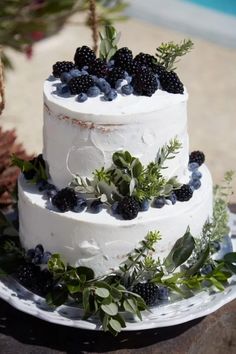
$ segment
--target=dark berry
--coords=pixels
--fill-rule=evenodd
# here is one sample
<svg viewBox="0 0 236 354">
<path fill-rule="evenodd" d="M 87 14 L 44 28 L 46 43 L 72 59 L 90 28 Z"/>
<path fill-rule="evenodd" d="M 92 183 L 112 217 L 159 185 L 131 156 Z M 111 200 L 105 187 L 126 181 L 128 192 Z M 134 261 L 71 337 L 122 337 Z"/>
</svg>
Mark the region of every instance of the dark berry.
<svg viewBox="0 0 236 354">
<path fill-rule="evenodd" d="M 73 211 L 76 212 L 81 212 L 87 207 L 87 203 L 85 199 L 83 198 L 77 198 L 75 207 L 74 207 Z"/>
<path fill-rule="evenodd" d="M 207 275 L 211 273 L 213 269 L 211 264 L 206 264 L 201 268 L 200 273 L 203 275 Z"/>
<path fill-rule="evenodd" d="M 60 77 L 62 73 L 68 72 L 74 68 L 75 66 L 73 62 L 67 61 L 57 61 L 53 66 L 53 73 L 54 77 Z"/>
<path fill-rule="evenodd" d="M 190 162 L 188 165 L 189 172 L 190 171 L 192 172 L 198 169 L 199 168 L 199 164 L 196 162 Z"/>
<path fill-rule="evenodd" d="M 90 63 L 89 68 L 89 73 L 92 75 L 96 75 L 98 77 L 105 77 L 108 71 L 108 69 L 107 65 L 105 61 L 99 58 L 97 58 L 92 62 Z"/>
<path fill-rule="evenodd" d="M 31 290 L 37 294 L 41 296 L 46 296 L 52 289 L 54 283 L 52 274 L 46 269 L 45 269 L 41 271 L 40 272 L 37 277 L 37 282 L 33 283 L 31 287 Z"/>
<path fill-rule="evenodd" d="M 134 64 L 139 66 L 141 67 L 143 66 L 148 67 L 152 67 L 152 65 L 156 62 L 156 58 L 153 56 L 149 54 L 143 53 L 142 52 L 135 56 L 134 60 Z"/>
<path fill-rule="evenodd" d="M 189 159 L 189 163 L 198 163 L 199 167 L 200 166 L 204 163 L 205 159 L 205 156 L 203 152 L 199 151 L 194 151 L 190 154 Z"/>
<path fill-rule="evenodd" d="M 141 211 L 147 211 L 149 208 L 149 200 L 145 199 L 146 200 L 143 200 L 139 202 L 140 210 Z"/>
<path fill-rule="evenodd" d="M 132 81 L 132 85 L 136 94 L 141 95 L 148 96 L 152 96 L 158 88 L 158 84 L 155 75 L 148 69 L 144 68 L 140 68 L 135 75 Z"/>
<path fill-rule="evenodd" d="M 192 187 L 193 190 L 197 190 L 201 187 L 201 183 L 200 179 L 191 179 L 189 183 L 190 187 Z"/>
<path fill-rule="evenodd" d="M 26 257 L 32 260 L 34 258 L 35 254 L 35 249 L 28 249 L 26 255 Z"/>
<path fill-rule="evenodd" d="M 65 211 L 73 210 L 76 205 L 77 201 L 76 195 L 74 190 L 71 188 L 67 187 L 63 189 L 57 192 L 57 193 L 52 199 L 52 203 L 56 208 L 62 212 L 67 212 Z"/>
<path fill-rule="evenodd" d="M 173 206 L 176 202 L 177 200 L 177 199 L 176 195 L 173 191 L 166 199 L 170 201 Z"/>
<path fill-rule="evenodd" d="M 80 75 L 82 76 L 72 78 L 68 84 L 69 89 L 71 93 L 71 94 L 75 94 L 86 93 L 91 86 L 94 86 L 94 82 L 91 76 L 89 75 Z"/>
<path fill-rule="evenodd" d="M 83 46 L 78 48 L 77 48 L 76 52 L 74 56 L 74 60 L 76 65 L 79 69 L 83 68 L 85 66 L 89 66 L 90 63 L 96 60 L 96 56 L 93 50 L 87 46 Z"/>
<path fill-rule="evenodd" d="M 160 74 L 159 78 L 161 85 L 162 89 L 170 93 L 177 94 L 183 94 L 184 90 L 184 87 L 182 83 L 176 73 L 172 71 L 168 72 L 169 71 L 164 71 Z"/>
<path fill-rule="evenodd" d="M 111 210 L 114 215 L 119 214 L 119 203 L 120 202 L 116 201 L 111 205 Z"/>
<path fill-rule="evenodd" d="M 118 67 L 114 67 L 111 71 L 109 71 L 107 78 L 107 80 L 111 86 L 111 87 L 115 88 L 115 87 L 117 80 L 122 79 L 125 77 L 125 72 L 122 68 Z"/>
<path fill-rule="evenodd" d="M 134 197 L 130 196 L 125 196 L 119 203 L 119 204 L 118 208 L 119 212 L 123 218 L 123 219 L 128 220 L 130 220 L 136 218 L 138 214 L 140 206 L 139 207 L 139 203 Z"/>
<path fill-rule="evenodd" d="M 35 248 L 35 254 L 38 255 L 38 254 L 42 255 L 44 253 L 44 249 L 42 245 L 40 244 L 38 244 Z"/>
<path fill-rule="evenodd" d="M 45 251 L 42 257 L 41 262 L 43 264 L 47 264 L 52 255 L 50 252 L 46 251 L 46 253 Z"/>
<path fill-rule="evenodd" d="M 38 275 L 40 271 L 40 268 L 34 264 L 32 263 L 27 263 L 25 264 L 20 266 L 17 270 L 15 275 L 18 281 L 25 287 L 30 289 L 35 282 L 36 282 L 36 278 Z"/>
<path fill-rule="evenodd" d="M 114 63 L 115 61 L 115 66 L 117 66 L 127 71 L 128 72 L 130 72 L 132 67 L 133 57 L 132 51 L 126 47 L 124 47 L 117 50 L 113 57 Z"/>
<path fill-rule="evenodd" d="M 135 285 L 132 289 L 132 292 L 136 293 L 141 296 L 148 306 L 154 306 L 158 301 L 159 290 L 157 286 L 155 284 L 148 282 L 144 283 L 139 283 Z"/>
<path fill-rule="evenodd" d="M 153 206 L 156 208 L 161 208 L 166 204 L 166 200 L 165 197 L 160 197 L 162 196 L 155 198 L 153 201 Z"/>
<path fill-rule="evenodd" d="M 91 204 L 89 208 L 89 211 L 96 214 L 97 213 L 98 213 L 102 210 L 103 204 L 100 200 L 94 200 Z"/>
<path fill-rule="evenodd" d="M 159 285 L 158 288 L 158 299 L 161 300 L 168 300 L 169 294 L 169 289 L 167 287 Z"/>
<path fill-rule="evenodd" d="M 115 89 L 111 89 L 108 93 L 104 95 L 104 100 L 109 101 L 113 101 L 117 96 L 117 91 Z"/>
<path fill-rule="evenodd" d="M 164 66 L 160 65 L 154 63 L 151 67 L 153 73 L 158 75 L 159 78 L 164 72 L 166 72 L 166 68 L 165 70 Z"/>
<path fill-rule="evenodd" d="M 183 184 L 179 189 L 175 190 L 175 194 L 178 201 L 182 201 L 181 202 L 190 200 L 193 194 L 193 192 L 191 188 L 188 184 Z"/>
</svg>

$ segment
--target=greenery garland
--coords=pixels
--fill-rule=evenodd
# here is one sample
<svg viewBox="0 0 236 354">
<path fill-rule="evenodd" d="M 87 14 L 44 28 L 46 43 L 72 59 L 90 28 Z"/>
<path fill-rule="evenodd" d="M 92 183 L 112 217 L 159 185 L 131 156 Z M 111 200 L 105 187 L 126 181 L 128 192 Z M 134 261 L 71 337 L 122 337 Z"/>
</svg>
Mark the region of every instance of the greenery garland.
<svg viewBox="0 0 236 354">
<path fill-rule="evenodd" d="M 99 317 L 103 330 L 109 331 L 115 335 L 126 327 L 124 311 L 128 312 L 142 320 L 142 312 L 148 308 L 142 297 L 132 291 L 133 287 L 136 283 L 144 280 L 159 285 L 165 285 L 172 293 L 176 293 L 185 298 L 191 296 L 197 291 L 205 289 L 213 289 L 221 291 L 228 285 L 228 280 L 236 271 L 236 252 L 231 252 L 225 255 L 219 260 L 214 260 L 214 254 L 216 250 L 213 246 L 215 242 L 220 242 L 224 236 L 229 231 L 228 226 L 229 213 L 227 208 L 228 198 L 232 191 L 230 185 L 232 178 L 232 172 L 227 172 L 222 186 L 216 186 L 215 191 L 214 208 L 212 220 L 208 220 L 203 228 L 201 238 L 194 238 L 188 228 L 183 236 L 177 240 L 168 256 L 163 260 L 153 258 L 154 247 L 161 237 L 160 233 L 156 231 L 150 231 L 139 247 L 129 254 L 126 261 L 122 263 L 117 271 L 97 278 L 94 277 L 94 271 L 86 267 L 73 267 L 65 263 L 60 254 L 53 254 L 48 263 L 48 269 L 53 276 L 56 285 L 48 294 L 46 298 L 49 305 L 56 306 L 66 303 L 69 299 L 73 299 L 84 311 L 84 320 L 95 315 Z M 14 226 L 4 215 L 0 213 L 0 275 L 12 275 L 20 264 L 25 262 L 26 253 L 20 244 L 18 232 Z M 203 268 L 210 264 L 210 271 L 202 272 Z"/>
</svg>

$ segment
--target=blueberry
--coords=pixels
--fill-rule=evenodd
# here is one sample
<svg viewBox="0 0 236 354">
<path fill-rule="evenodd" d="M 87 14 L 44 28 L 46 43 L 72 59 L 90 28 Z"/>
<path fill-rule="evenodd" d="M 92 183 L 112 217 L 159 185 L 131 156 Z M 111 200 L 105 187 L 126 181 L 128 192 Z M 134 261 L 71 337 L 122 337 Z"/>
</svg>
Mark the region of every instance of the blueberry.
<svg viewBox="0 0 236 354">
<path fill-rule="evenodd" d="M 112 101 L 117 97 L 117 93 L 115 89 L 111 89 L 108 93 L 104 95 L 104 99 L 107 101 Z"/>
<path fill-rule="evenodd" d="M 111 210 L 114 215 L 117 214 L 119 214 L 119 203 L 120 202 L 116 201 L 111 205 Z"/>
<path fill-rule="evenodd" d="M 171 195 L 167 197 L 167 200 L 171 201 L 171 204 L 174 205 L 176 203 L 177 199 L 176 195 L 173 191 Z"/>
<path fill-rule="evenodd" d="M 217 241 L 213 241 L 210 243 L 211 247 L 216 251 L 214 252 L 218 252 L 220 250 L 221 246 L 219 242 Z"/>
<path fill-rule="evenodd" d="M 43 255 L 44 251 L 44 249 L 42 245 L 41 244 L 37 244 L 39 245 L 36 245 L 35 250 L 35 255 Z"/>
<path fill-rule="evenodd" d="M 79 95 L 78 93 L 77 100 L 78 102 L 82 103 L 86 101 L 88 97 L 85 93 L 80 93 Z"/>
<path fill-rule="evenodd" d="M 213 269 L 212 266 L 213 265 L 207 264 L 203 266 L 200 271 L 201 274 L 206 275 L 212 272 Z"/>
<path fill-rule="evenodd" d="M 26 252 L 26 257 L 32 259 L 34 258 L 35 254 L 35 249 L 28 249 L 27 254 Z"/>
<path fill-rule="evenodd" d="M 87 207 L 87 203 L 85 199 L 83 198 L 77 198 L 76 206 L 73 209 L 74 212 L 81 212 Z"/>
<path fill-rule="evenodd" d="M 47 264 L 52 255 L 50 252 L 46 251 L 46 253 L 45 251 L 42 257 L 41 262 L 43 264 Z"/>
<path fill-rule="evenodd" d="M 157 208 L 162 208 L 166 203 L 166 201 L 164 197 L 157 197 L 159 198 L 155 198 L 153 202 L 153 206 Z"/>
<path fill-rule="evenodd" d="M 158 299 L 161 300 L 168 300 L 169 295 L 169 291 L 167 287 L 163 286 L 158 286 Z"/>
<path fill-rule="evenodd" d="M 88 75 L 88 71 L 83 69 L 81 71 L 81 75 Z"/>
<path fill-rule="evenodd" d="M 68 88 L 67 84 L 59 84 L 57 87 L 57 92 L 60 96 L 61 95 L 69 93 L 69 86 Z"/>
<path fill-rule="evenodd" d="M 95 83 L 97 83 L 99 79 L 98 78 L 96 75 L 91 75 L 92 78 Z"/>
<path fill-rule="evenodd" d="M 195 170 L 192 172 L 192 176 L 191 176 L 193 180 L 200 179 L 201 179 L 202 175 L 203 174 L 199 171 L 197 170 Z"/>
<path fill-rule="evenodd" d="M 34 258 L 32 259 L 32 263 L 37 264 L 41 264 L 43 255 L 41 254 L 35 254 Z"/>
<path fill-rule="evenodd" d="M 89 88 L 87 92 L 87 96 L 90 97 L 94 97 L 98 96 L 101 92 L 99 88 L 100 87 L 94 86 L 93 86 Z"/>
<path fill-rule="evenodd" d="M 149 208 L 149 201 L 146 199 L 144 200 L 139 203 L 140 205 L 140 211 L 147 211 Z"/>
<path fill-rule="evenodd" d="M 62 73 L 60 77 L 61 81 L 61 82 L 66 84 L 71 80 L 72 76 L 70 73 L 66 72 Z"/>
<path fill-rule="evenodd" d="M 57 193 L 57 191 L 55 187 L 53 188 L 55 189 L 48 189 L 44 192 L 44 196 L 48 199 L 50 199 L 54 197 Z"/>
<path fill-rule="evenodd" d="M 47 185 L 50 184 L 45 180 L 40 180 L 37 184 L 37 186 L 39 191 L 43 191 L 47 189 Z"/>
<path fill-rule="evenodd" d="M 106 94 L 110 92 L 109 91 L 111 90 L 111 87 L 109 83 L 104 79 L 100 78 L 97 83 L 98 87 L 100 88 L 102 92 Z"/>
<path fill-rule="evenodd" d="M 133 87 L 131 85 L 127 84 L 127 85 L 122 86 L 121 90 L 123 94 L 128 95 L 132 94 L 133 92 Z"/>
<path fill-rule="evenodd" d="M 233 248 L 231 238 L 227 235 L 225 236 L 224 236 L 220 243 L 220 248 L 214 258 L 218 260 L 223 258 L 227 253 L 233 252 Z"/>
<path fill-rule="evenodd" d="M 125 78 L 128 84 L 130 84 L 132 81 L 132 76 L 129 76 L 125 77 Z"/>
<path fill-rule="evenodd" d="M 82 70 L 83 70 L 87 71 L 89 68 L 87 65 L 83 67 Z"/>
<path fill-rule="evenodd" d="M 123 79 L 119 79 L 116 81 L 115 88 L 115 89 L 119 89 L 121 86 L 124 80 Z"/>
<path fill-rule="evenodd" d="M 95 213 L 99 213 L 102 209 L 103 203 L 99 200 L 95 200 L 91 203 L 90 208 L 90 212 Z"/>
<path fill-rule="evenodd" d="M 81 74 L 80 70 L 76 69 L 72 69 L 69 73 L 72 77 L 77 77 L 81 76 Z"/>
<path fill-rule="evenodd" d="M 195 190 L 196 190 L 200 188 L 201 186 L 201 181 L 198 179 L 191 179 L 189 183 L 190 187 L 194 188 L 192 189 Z"/>
<path fill-rule="evenodd" d="M 199 164 L 196 162 L 193 162 L 189 163 L 188 167 L 189 171 L 193 172 L 194 171 L 198 169 L 199 168 Z"/>
</svg>

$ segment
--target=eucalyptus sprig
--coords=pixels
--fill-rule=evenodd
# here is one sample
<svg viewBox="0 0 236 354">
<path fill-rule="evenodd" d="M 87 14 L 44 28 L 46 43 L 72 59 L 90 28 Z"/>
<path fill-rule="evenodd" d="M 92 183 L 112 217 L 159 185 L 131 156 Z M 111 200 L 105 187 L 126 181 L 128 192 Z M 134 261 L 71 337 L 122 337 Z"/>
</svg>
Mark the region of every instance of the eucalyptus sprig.
<svg viewBox="0 0 236 354">
<path fill-rule="evenodd" d="M 118 48 L 117 45 L 119 41 L 120 37 L 120 33 L 117 33 L 116 29 L 112 26 L 111 25 L 107 25 L 106 27 L 105 25 L 104 33 L 99 33 L 101 39 L 99 53 L 99 57 L 104 60 L 109 61 L 111 58 L 116 52 Z"/>
<path fill-rule="evenodd" d="M 165 43 L 161 43 L 161 44 L 156 50 L 157 64 L 161 65 L 165 67 L 167 71 L 174 70 L 176 70 L 175 64 L 179 62 L 180 61 L 176 59 L 183 56 L 189 52 L 193 49 L 193 43 L 189 38 L 188 40 L 184 39 L 183 41 L 178 44 L 173 42 L 173 41 Z"/>
</svg>

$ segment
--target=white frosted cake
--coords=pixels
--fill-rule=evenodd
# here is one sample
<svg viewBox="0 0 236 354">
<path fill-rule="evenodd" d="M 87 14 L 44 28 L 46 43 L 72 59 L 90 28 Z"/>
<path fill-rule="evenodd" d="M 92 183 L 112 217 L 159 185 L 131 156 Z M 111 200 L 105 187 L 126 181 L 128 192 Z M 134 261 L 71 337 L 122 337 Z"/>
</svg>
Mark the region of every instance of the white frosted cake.
<svg viewBox="0 0 236 354">
<path fill-rule="evenodd" d="M 85 198 L 87 207 L 80 210 L 72 207 L 65 210 L 58 210 L 53 198 L 45 199 L 45 194 L 27 180 L 22 173 L 19 182 L 19 199 L 20 233 L 21 242 L 26 249 L 32 248 L 37 244 L 42 244 L 46 250 L 55 253 L 60 253 L 69 264 L 87 266 L 93 268 L 97 276 L 115 270 L 119 265 L 146 235 L 148 231 L 159 230 L 162 238 L 156 249 L 156 256 L 164 258 L 177 240 L 189 227 L 193 236 L 200 236 L 204 224 L 212 212 L 212 182 L 210 173 L 204 164 L 193 166 L 189 165 L 189 150 L 187 126 L 187 103 L 188 95 L 185 88 L 180 93 L 162 89 L 165 85 L 162 73 L 155 76 L 158 84 L 151 94 L 140 94 L 137 88 L 138 75 L 136 71 L 132 79 L 134 83 L 131 94 L 123 89 L 121 85 L 129 86 L 129 80 L 125 81 L 125 76 L 121 78 L 120 86 L 112 99 L 107 99 L 106 93 L 91 97 L 91 95 L 84 101 L 76 96 L 71 88 L 69 79 L 65 84 L 66 79 L 50 76 L 44 85 L 44 104 L 43 157 L 46 163 L 50 185 L 55 186 L 56 193 L 68 187 L 73 179 L 78 176 L 80 180 L 89 181 L 94 186 L 94 174 L 96 170 L 110 171 L 114 166 L 114 153 L 127 151 L 145 167 L 152 163 L 160 163 L 160 151 L 172 141 L 178 141 L 181 146 L 171 159 L 166 159 L 161 169 L 160 180 L 164 187 L 156 190 L 156 194 L 146 199 L 138 194 L 138 178 L 132 177 L 128 194 L 126 195 L 119 190 L 116 194 L 119 198 L 113 200 L 112 187 L 108 184 L 100 195 L 81 194 L 81 189 L 74 189 L 77 198 Z M 119 199 L 133 198 L 135 205 L 141 205 L 145 200 L 149 206 L 130 217 L 122 217 L 122 212 L 114 213 L 113 204 L 121 205 Z M 99 201 L 101 208 L 95 212 L 90 210 L 91 201 Z M 183 184 L 190 193 L 189 198 L 183 198 L 180 191 Z M 166 187 L 173 178 L 178 182 L 178 186 Z M 90 70 L 86 67 L 82 69 L 77 63 L 77 70 Z M 85 93 L 80 90 L 76 93 L 81 97 Z M 151 74 L 142 74 L 150 80 Z M 67 93 L 66 84 L 72 90 Z M 104 202 L 104 191 L 108 198 Z M 94 74 L 92 80 L 99 80 Z M 93 87 L 101 87 L 93 83 Z M 141 191 L 145 196 L 146 190 Z"/>
</svg>

